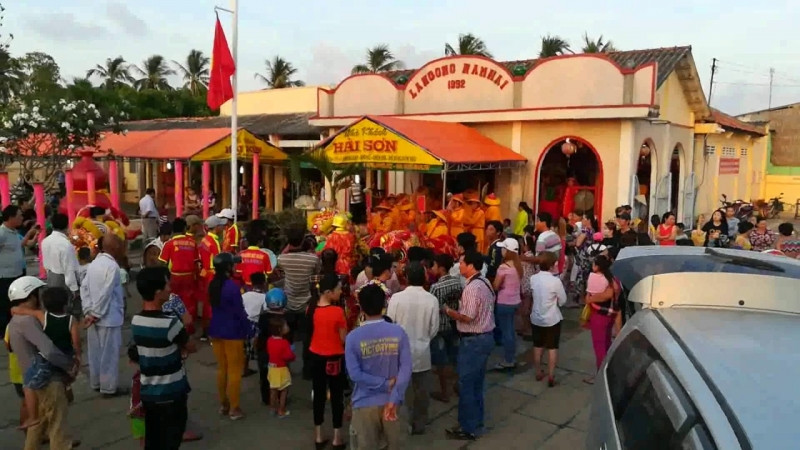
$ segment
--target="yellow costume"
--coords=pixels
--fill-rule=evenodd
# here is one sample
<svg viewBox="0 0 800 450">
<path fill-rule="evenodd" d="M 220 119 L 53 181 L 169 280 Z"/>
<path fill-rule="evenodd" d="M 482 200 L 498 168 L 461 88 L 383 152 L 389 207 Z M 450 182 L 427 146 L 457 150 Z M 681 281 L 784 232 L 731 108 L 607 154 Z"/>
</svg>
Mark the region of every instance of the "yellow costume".
<svg viewBox="0 0 800 450">
<path fill-rule="evenodd" d="M 405 202 L 399 205 L 400 221 L 399 225 L 401 229 L 411 229 L 412 224 L 416 228 L 416 211 L 413 204 L 409 202 Z"/>
<path fill-rule="evenodd" d="M 455 238 L 461 233 L 465 231 L 465 222 L 468 221 L 468 212 L 464 207 L 464 202 L 463 195 L 457 194 L 452 197 L 449 207 L 450 210 L 448 223 L 450 230 L 450 235 Z"/>
<path fill-rule="evenodd" d="M 375 233 L 385 233 L 394 230 L 394 220 L 392 217 L 392 208 L 383 203 L 376 208 L 377 212 L 373 213 L 372 218 L 372 227 Z"/>
<path fill-rule="evenodd" d="M 468 215 L 464 222 L 465 231 L 469 231 L 475 236 L 477 249 L 482 253 L 486 253 L 485 242 L 485 214 L 480 205 L 480 199 L 475 195 L 467 198 L 468 209 Z"/>
<path fill-rule="evenodd" d="M 441 236 L 445 236 L 449 234 L 447 223 L 447 218 L 443 211 L 434 211 L 434 218 L 428 222 L 425 226 L 425 236 L 429 239 L 435 239 Z"/>
<path fill-rule="evenodd" d="M 500 210 L 500 200 L 494 193 L 490 193 L 484 200 L 484 204 L 487 205 L 485 209 L 485 222 L 494 221 L 498 221 L 502 223 L 503 219 Z"/>
</svg>

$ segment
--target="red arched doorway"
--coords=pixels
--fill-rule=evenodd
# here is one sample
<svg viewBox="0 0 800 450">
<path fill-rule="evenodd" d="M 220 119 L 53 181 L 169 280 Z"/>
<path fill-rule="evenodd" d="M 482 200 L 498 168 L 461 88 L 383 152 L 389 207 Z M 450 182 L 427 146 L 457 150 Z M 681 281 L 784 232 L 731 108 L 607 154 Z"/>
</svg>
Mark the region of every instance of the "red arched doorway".
<svg viewBox="0 0 800 450">
<path fill-rule="evenodd" d="M 550 212 L 556 220 L 566 214 L 568 209 L 580 209 L 576 207 L 569 208 L 570 202 L 567 198 L 575 198 L 576 193 L 580 193 L 585 198 L 590 194 L 594 197 L 593 202 L 589 202 L 590 207 L 586 212 L 600 218 L 602 213 L 603 183 L 603 165 L 599 154 L 595 148 L 586 140 L 576 136 L 562 136 L 550 142 L 541 154 L 537 163 L 536 174 L 534 182 L 534 210 Z M 562 148 L 568 139 L 574 150 L 569 154 L 571 150 Z M 575 187 L 567 188 L 569 178 L 575 179 Z"/>
</svg>

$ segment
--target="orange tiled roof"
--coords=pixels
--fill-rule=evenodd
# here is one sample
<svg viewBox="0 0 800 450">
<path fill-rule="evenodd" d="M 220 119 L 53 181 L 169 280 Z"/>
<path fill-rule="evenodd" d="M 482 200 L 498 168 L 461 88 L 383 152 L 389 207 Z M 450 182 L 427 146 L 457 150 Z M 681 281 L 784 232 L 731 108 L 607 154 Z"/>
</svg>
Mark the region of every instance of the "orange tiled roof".
<svg viewBox="0 0 800 450">
<path fill-rule="evenodd" d="M 764 129 L 740 120 L 711 107 L 711 120 L 724 128 L 732 129 L 762 136 L 767 135 Z"/>
<path fill-rule="evenodd" d="M 230 135 L 230 128 L 209 128 L 205 129 L 181 129 L 150 131 L 139 131 L 129 132 L 126 136 L 116 135 L 108 136 L 101 142 L 101 148 L 114 151 L 114 155 L 129 158 L 170 159 L 188 159 L 206 148 Z"/>
</svg>

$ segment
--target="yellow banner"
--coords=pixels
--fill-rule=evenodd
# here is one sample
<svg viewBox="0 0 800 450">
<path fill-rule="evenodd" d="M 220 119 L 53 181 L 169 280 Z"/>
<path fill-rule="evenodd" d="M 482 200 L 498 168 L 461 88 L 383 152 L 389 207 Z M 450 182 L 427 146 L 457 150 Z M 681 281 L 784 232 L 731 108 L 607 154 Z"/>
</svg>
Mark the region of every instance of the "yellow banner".
<svg viewBox="0 0 800 450">
<path fill-rule="evenodd" d="M 287 159 L 287 155 L 277 147 L 258 138 L 246 130 L 240 129 L 237 135 L 237 157 L 242 160 L 248 160 L 252 158 L 253 154 L 259 153 L 261 162 L 283 161 Z M 231 139 L 230 136 L 208 147 L 192 157 L 192 161 L 225 161 L 230 160 L 231 150 Z"/>
<path fill-rule="evenodd" d="M 402 170 L 413 170 L 424 171 L 443 166 L 441 162 L 421 147 L 383 126 L 365 118 L 347 128 L 326 145 L 324 149 L 329 159 L 335 164 L 363 164 L 368 168 Z"/>
</svg>

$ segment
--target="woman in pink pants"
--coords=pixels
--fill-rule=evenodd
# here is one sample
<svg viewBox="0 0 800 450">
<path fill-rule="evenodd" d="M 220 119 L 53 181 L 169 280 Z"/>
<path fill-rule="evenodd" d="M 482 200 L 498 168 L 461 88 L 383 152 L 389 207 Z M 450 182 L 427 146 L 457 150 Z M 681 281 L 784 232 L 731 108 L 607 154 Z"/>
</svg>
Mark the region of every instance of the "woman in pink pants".
<svg viewBox="0 0 800 450">
<path fill-rule="evenodd" d="M 601 275 L 608 283 L 606 289 L 598 293 L 587 293 L 585 301 L 591 306 L 592 312 L 588 323 L 592 338 L 592 342 L 596 360 L 596 369 L 599 369 L 611 345 L 612 331 L 619 312 L 619 306 L 617 301 L 621 288 L 618 281 L 614 278 L 610 271 L 611 262 L 605 255 L 596 256 L 592 269 L 594 274 Z M 589 384 L 594 384 L 594 377 L 590 377 L 583 380 Z"/>
</svg>

